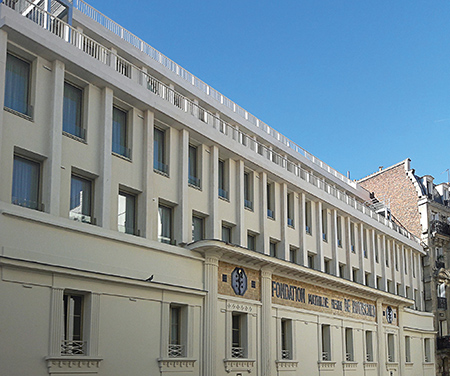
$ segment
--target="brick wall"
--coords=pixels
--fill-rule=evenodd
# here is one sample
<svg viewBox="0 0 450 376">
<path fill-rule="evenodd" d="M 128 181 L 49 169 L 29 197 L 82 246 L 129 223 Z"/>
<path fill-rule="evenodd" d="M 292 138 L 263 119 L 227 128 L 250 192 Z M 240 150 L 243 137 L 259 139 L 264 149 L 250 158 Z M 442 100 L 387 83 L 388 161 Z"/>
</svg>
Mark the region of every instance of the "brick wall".
<svg viewBox="0 0 450 376">
<path fill-rule="evenodd" d="M 413 183 L 409 178 L 405 169 L 405 162 L 404 162 L 373 175 L 358 183 L 370 192 L 374 192 L 375 196 L 381 201 L 384 199 L 390 206 L 391 212 L 394 216 L 405 228 L 416 236 L 420 238 L 422 233 L 418 208 L 418 195 Z"/>
</svg>

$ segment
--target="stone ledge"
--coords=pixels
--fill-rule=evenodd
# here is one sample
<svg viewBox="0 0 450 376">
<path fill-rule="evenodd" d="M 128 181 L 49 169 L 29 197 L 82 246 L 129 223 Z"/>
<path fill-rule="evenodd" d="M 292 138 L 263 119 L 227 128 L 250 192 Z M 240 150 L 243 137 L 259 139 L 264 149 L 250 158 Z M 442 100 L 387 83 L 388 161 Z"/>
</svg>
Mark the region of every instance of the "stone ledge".
<svg viewBox="0 0 450 376">
<path fill-rule="evenodd" d="M 159 366 L 161 372 L 193 372 L 194 370 L 196 359 L 188 358 L 157 358 Z"/>
<path fill-rule="evenodd" d="M 103 359 L 98 357 L 80 356 L 55 356 L 53 357 L 46 357 L 47 367 L 50 375 L 67 374 L 97 374 L 99 369 L 100 363 Z"/>
<path fill-rule="evenodd" d="M 399 369 L 399 365 L 398 362 L 387 362 L 386 364 L 386 368 L 388 371 L 391 370 L 395 371 Z"/>
<path fill-rule="evenodd" d="M 256 361 L 252 359 L 224 359 L 224 364 L 226 372 L 229 373 L 239 371 L 244 371 L 250 373 L 252 372 L 255 366 Z"/>
<path fill-rule="evenodd" d="M 364 362 L 364 369 L 370 369 L 374 368 L 376 369 L 378 365 L 378 363 L 376 362 Z"/>
<path fill-rule="evenodd" d="M 320 361 L 319 360 L 318 365 L 319 370 L 324 371 L 334 371 L 336 364 L 336 362 L 334 361 Z"/>
<path fill-rule="evenodd" d="M 344 361 L 342 362 L 343 366 L 343 369 L 346 370 L 356 370 L 358 365 L 358 363 L 353 361 Z"/>
<path fill-rule="evenodd" d="M 278 371 L 289 370 L 289 371 L 296 370 L 298 366 L 298 362 L 299 361 L 283 359 L 285 360 L 277 360 L 276 362 L 276 366 Z"/>
</svg>

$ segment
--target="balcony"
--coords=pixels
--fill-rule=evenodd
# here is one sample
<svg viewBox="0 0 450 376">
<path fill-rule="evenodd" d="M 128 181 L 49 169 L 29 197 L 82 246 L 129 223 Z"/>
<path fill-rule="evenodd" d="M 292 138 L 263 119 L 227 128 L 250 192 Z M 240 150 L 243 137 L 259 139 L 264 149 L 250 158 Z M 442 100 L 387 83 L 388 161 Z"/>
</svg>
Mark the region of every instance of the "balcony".
<svg viewBox="0 0 450 376">
<path fill-rule="evenodd" d="M 450 224 L 444 221 L 437 220 L 433 220 L 430 224 L 430 229 L 432 233 L 435 233 L 440 235 L 449 236 L 450 238 Z"/>
<path fill-rule="evenodd" d="M 437 340 L 437 350 L 441 350 L 450 349 L 450 336 L 444 336 L 442 337 L 438 337 Z"/>
<path fill-rule="evenodd" d="M 437 308 L 441 310 L 446 310 L 447 308 L 447 299 L 444 297 L 437 297 Z"/>
</svg>

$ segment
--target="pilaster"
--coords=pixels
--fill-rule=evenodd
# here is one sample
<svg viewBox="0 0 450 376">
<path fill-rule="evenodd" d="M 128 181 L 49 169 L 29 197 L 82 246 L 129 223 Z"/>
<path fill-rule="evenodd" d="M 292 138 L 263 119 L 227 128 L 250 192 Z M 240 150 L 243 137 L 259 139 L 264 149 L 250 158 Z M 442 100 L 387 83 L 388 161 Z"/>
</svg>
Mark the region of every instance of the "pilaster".
<svg viewBox="0 0 450 376">
<path fill-rule="evenodd" d="M 287 239 L 287 215 L 288 211 L 287 204 L 288 206 L 287 199 L 287 184 L 283 182 L 280 186 L 280 191 L 281 198 L 280 207 L 281 211 L 280 215 L 281 235 L 280 249 L 278 251 L 284 260 L 289 260 L 289 245 Z"/>
<path fill-rule="evenodd" d="M 216 366 L 216 343 L 218 338 L 217 335 L 217 318 L 218 310 L 217 306 L 218 292 L 218 265 L 221 254 L 214 251 L 209 251 L 205 253 L 204 272 L 205 289 L 209 293 L 205 296 L 204 327 L 203 335 L 204 337 L 203 359 L 204 365 L 203 369 L 204 375 L 214 375 L 217 373 Z"/>
<path fill-rule="evenodd" d="M 51 129 L 49 150 L 47 184 L 49 188 L 43 190 L 47 194 L 43 198 L 44 206 L 51 215 L 60 216 L 61 167 L 62 145 L 63 113 L 64 89 L 64 76 L 65 66 L 61 61 L 55 60 L 52 68 L 53 88 L 51 100 Z"/>
<path fill-rule="evenodd" d="M 213 145 L 210 150 L 210 155 L 211 159 L 210 164 L 210 179 L 209 183 L 210 187 L 209 207 L 210 221 L 210 231 L 209 238 L 214 239 L 221 239 L 221 225 L 218 212 L 218 191 L 219 187 L 218 182 L 219 178 L 218 174 L 219 156 L 219 150 L 217 146 Z"/>
<path fill-rule="evenodd" d="M 8 35 L 6 31 L 0 28 L 0 77 L 3 77 L 0 81 L 0 173 L 2 177 L 5 172 L 4 169 L 5 159 L 2 154 L 2 143 L 5 142 L 5 138 L 3 134 L 4 122 L 4 110 L 5 88 L 6 63 L 7 55 L 7 45 Z M 0 190 L 0 200 L 7 202 L 11 200 L 9 187 L 5 189 L 6 187 Z"/>
<path fill-rule="evenodd" d="M 111 88 L 107 87 L 102 89 L 101 98 L 101 121 L 102 139 L 100 160 L 101 170 L 102 172 L 98 179 L 100 187 L 100 196 L 95 205 L 95 211 L 98 222 L 99 225 L 105 228 L 110 228 L 110 211 L 112 164 L 112 130 L 113 96 L 113 92 Z"/>
<path fill-rule="evenodd" d="M 360 268 L 359 275 L 359 282 L 363 284 L 365 284 L 365 259 L 364 252 L 368 252 L 368 249 L 363 249 L 365 248 L 364 243 L 364 231 L 365 231 L 363 223 L 361 222 L 358 227 L 359 229 L 359 236 L 358 234 L 359 242 L 358 252 L 359 254 L 359 270 Z M 367 243 L 366 246 L 367 248 Z"/>
<path fill-rule="evenodd" d="M 317 256 L 316 255 L 317 263 L 317 267 L 316 265 L 317 270 L 324 271 L 324 267 L 323 246 L 323 235 L 322 202 L 318 201 L 316 204 L 316 229 L 315 234 L 316 234 Z"/>
<path fill-rule="evenodd" d="M 91 296 L 90 322 L 89 335 L 89 356 L 98 356 L 99 350 L 99 337 L 100 315 L 100 294 L 96 293 L 92 293 Z"/>
<path fill-rule="evenodd" d="M 386 352 L 386 342 L 383 325 L 383 313 L 382 300 L 378 299 L 376 303 L 377 311 L 377 347 L 378 371 L 378 376 L 385 376 Z"/>
<path fill-rule="evenodd" d="M 338 241 L 337 220 L 337 210 L 332 208 L 331 213 L 332 221 L 332 225 L 330 229 L 330 239 L 331 243 L 332 259 L 331 268 L 332 266 L 331 274 L 335 275 L 339 275 L 338 270 L 339 272 L 339 264 L 337 248 Z"/>
<path fill-rule="evenodd" d="M 138 206 L 138 216 L 139 228 L 141 228 L 143 232 L 140 236 L 155 240 L 157 239 L 157 219 L 158 201 L 154 197 L 153 170 L 153 154 L 154 132 L 154 115 L 151 111 L 147 110 L 144 113 L 144 141 L 143 182 L 143 187 L 142 198 Z"/>
<path fill-rule="evenodd" d="M 301 258 L 300 262 L 302 266 L 307 266 L 307 260 L 306 237 L 306 213 L 305 209 L 306 197 L 305 193 L 302 192 L 300 195 L 299 206 L 300 204 L 300 209 L 299 213 L 300 215 L 299 222 L 300 244 L 300 250 Z"/>
<path fill-rule="evenodd" d="M 63 338 L 63 298 L 64 290 L 61 288 L 52 288 L 51 293 L 51 309 L 50 313 L 51 317 L 50 320 L 50 333 L 49 356 L 61 356 L 61 342 Z"/>
<path fill-rule="evenodd" d="M 264 254 L 269 254 L 269 238 L 266 239 L 267 227 L 267 211 L 268 207 L 267 194 L 267 173 L 261 171 L 260 176 L 260 201 L 259 199 L 260 205 L 260 233 L 259 240 L 257 246 L 258 251 Z"/>
<path fill-rule="evenodd" d="M 246 234 L 245 217 L 244 198 L 244 160 L 236 160 L 236 180 L 237 198 L 236 202 L 237 224 L 237 230 L 236 232 L 237 238 L 235 243 L 239 245 L 244 247 L 247 243 Z"/>
<path fill-rule="evenodd" d="M 404 329 L 403 319 L 404 317 L 404 309 L 403 305 L 398 307 L 397 317 L 397 321 L 399 328 L 398 344 L 399 346 L 399 356 L 398 361 L 400 369 L 400 375 L 406 375 L 405 366 L 405 350 Z"/>
<path fill-rule="evenodd" d="M 270 328 L 272 327 L 272 301 L 271 296 L 272 270 L 269 268 L 263 268 L 261 271 L 261 300 L 262 304 L 261 315 L 261 343 L 266 345 L 261 346 L 261 376 L 271 376 L 275 374 L 273 358 L 275 360 L 275 354 L 272 354 L 272 341 Z"/>
<path fill-rule="evenodd" d="M 189 209 L 188 202 L 188 185 L 189 141 L 189 132 L 185 129 L 180 130 L 180 141 L 179 166 L 180 166 L 179 173 L 178 189 L 179 201 L 179 215 L 175 215 L 175 226 L 178 230 L 180 235 L 180 242 L 185 243 L 189 243 L 192 239 L 192 230 L 191 232 L 192 219 L 188 209 Z"/>
</svg>

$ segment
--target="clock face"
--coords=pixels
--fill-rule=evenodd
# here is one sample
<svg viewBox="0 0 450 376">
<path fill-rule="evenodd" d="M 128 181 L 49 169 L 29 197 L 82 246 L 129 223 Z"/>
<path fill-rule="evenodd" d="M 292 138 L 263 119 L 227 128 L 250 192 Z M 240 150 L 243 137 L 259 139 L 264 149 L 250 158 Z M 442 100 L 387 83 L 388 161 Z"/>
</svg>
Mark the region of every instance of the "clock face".
<svg viewBox="0 0 450 376">
<path fill-rule="evenodd" d="M 388 323 L 392 323 L 393 321 L 394 313 L 393 315 L 393 310 L 389 305 L 386 309 L 386 318 Z"/>
</svg>

